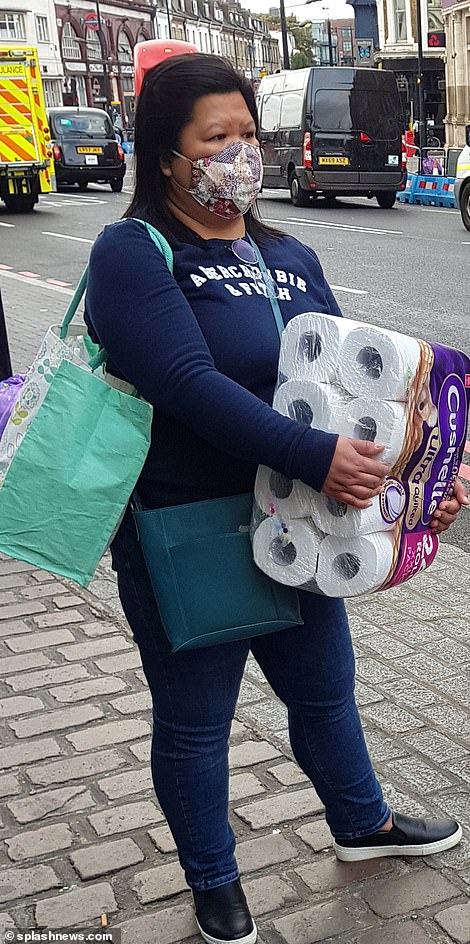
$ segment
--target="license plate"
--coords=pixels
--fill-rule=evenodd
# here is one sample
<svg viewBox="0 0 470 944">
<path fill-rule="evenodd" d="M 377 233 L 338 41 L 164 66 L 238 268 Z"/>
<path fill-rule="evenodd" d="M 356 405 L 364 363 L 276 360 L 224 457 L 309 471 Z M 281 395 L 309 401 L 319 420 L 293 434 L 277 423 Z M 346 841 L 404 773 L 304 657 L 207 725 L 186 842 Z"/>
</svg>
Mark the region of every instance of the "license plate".
<svg viewBox="0 0 470 944">
<path fill-rule="evenodd" d="M 319 165 L 330 165 L 349 166 L 349 157 L 319 157 Z"/>
<path fill-rule="evenodd" d="M 86 156 L 85 154 L 85 164 L 90 165 L 97 165 L 98 163 L 98 156 L 94 154 L 90 155 L 91 154 L 87 154 Z"/>
<path fill-rule="evenodd" d="M 81 146 L 83 147 L 77 147 L 77 153 L 84 154 L 103 154 L 103 147 L 87 147 Z"/>
</svg>

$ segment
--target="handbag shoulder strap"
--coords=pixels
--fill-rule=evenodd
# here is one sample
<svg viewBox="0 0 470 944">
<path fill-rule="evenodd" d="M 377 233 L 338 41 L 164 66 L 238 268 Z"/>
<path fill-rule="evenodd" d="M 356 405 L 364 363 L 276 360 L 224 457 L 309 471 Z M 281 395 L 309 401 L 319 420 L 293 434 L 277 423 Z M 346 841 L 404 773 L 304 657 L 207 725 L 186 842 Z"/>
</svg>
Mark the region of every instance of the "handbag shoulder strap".
<svg viewBox="0 0 470 944">
<path fill-rule="evenodd" d="M 277 297 L 268 296 L 272 311 L 279 335 L 281 337 L 285 327 L 284 321 L 282 315 Z M 259 248 L 250 235 L 248 233 L 246 239 L 249 241 L 256 253 L 260 270 L 269 276 L 266 265 L 261 252 Z"/>
</svg>

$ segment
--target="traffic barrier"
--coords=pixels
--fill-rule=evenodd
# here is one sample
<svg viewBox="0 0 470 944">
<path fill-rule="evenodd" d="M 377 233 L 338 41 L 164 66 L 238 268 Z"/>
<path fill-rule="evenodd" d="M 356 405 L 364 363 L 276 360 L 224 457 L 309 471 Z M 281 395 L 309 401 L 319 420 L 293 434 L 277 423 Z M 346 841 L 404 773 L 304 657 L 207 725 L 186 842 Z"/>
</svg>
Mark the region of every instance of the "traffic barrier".
<svg viewBox="0 0 470 944">
<path fill-rule="evenodd" d="M 455 185 L 455 178 L 440 176 L 415 175 L 413 174 L 408 176 L 406 187 L 404 191 L 397 194 L 397 198 L 399 202 L 426 206 L 432 205 L 438 207 L 457 207 L 454 191 Z"/>
</svg>

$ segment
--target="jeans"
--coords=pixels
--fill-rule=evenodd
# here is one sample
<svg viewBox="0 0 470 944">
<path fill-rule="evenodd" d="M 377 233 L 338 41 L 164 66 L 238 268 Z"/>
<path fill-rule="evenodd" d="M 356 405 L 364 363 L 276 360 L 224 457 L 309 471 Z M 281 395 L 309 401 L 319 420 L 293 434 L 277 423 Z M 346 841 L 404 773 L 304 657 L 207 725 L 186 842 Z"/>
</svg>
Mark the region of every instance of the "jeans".
<svg viewBox="0 0 470 944">
<path fill-rule="evenodd" d="M 157 797 L 173 835 L 189 887 L 203 891 L 238 879 L 234 835 L 228 819 L 229 781 L 228 754 L 229 735 L 246 661 L 250 650 L 277 696 L 287 705 L 290 741 L 296 760 L 314 786 L 325 807 L 326 819 L 334 837 L 339 840 L 363 836 L 378 830 L 386 823 L 391 812 L 385 803 L 368 754 L 354 696 L 354 655 L 343 601 L 301 592 L 301 608 L 304 625 L 269 635 L 173 654 L 163 629 L 132 519 L 128 514 L 113 544 L 112 551 L 122 605 L 138 646 L 153 702 L 152 774 Z"/>
</svg>

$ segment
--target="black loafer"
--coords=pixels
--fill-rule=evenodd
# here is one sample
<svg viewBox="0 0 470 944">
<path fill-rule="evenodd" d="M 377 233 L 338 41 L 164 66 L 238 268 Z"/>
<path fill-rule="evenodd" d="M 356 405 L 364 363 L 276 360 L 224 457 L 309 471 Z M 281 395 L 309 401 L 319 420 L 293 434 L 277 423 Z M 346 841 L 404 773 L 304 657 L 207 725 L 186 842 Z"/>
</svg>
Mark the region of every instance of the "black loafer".
<svg viewBox="0 0 470 944">
<path fill-rule="evenodd" d="M 240 879 L 225 885 L 203 891 L 193 890 L 193 895 L 196 913 L 196 920 L 201 934 L 206 944 L 256 944 L 257 936 L 257 929 L 250 912 L 240 881 Z"/>
<path fill-rule="evenodd" d="M 456 821 L 449 818 L 426 819 L 422 818 L 414 818 L 394 812 L 392 816 L 393 825 L 390 831 L 381 831 L 362 837 L 348 840 L 334 841 L 333 845 L 337 858 L 343 861 L 350 862 L 390 856 L 422 856 L 445 851 L 458 844 L 462 837 L 462 828 Z"/>
</svg>

